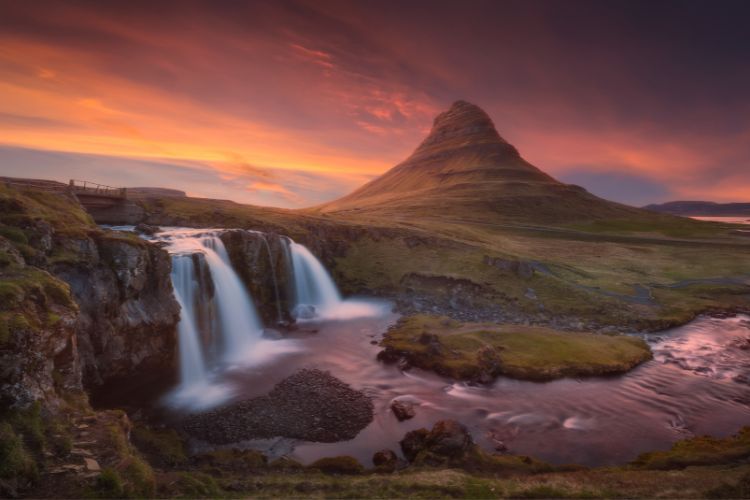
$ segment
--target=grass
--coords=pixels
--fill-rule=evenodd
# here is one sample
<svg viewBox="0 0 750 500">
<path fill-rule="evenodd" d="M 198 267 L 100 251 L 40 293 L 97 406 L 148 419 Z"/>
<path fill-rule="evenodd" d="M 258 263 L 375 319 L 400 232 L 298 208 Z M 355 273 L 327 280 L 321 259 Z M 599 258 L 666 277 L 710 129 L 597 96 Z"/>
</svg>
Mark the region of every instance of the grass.
<svg viewBox="0 0 750 500">
<path fill-rule="evenodd" d="M 188 459 L 184 443 L 180 436 L 172 429 L 154 429 L 141 425 L 137 425 L 133 430 L 131 435 L 133 442 L 139 450 L 146 454 L 150 461 L 154 463 L 175 466 L 186 463 Z"/>
<path fill-rule="evenodd" d="M 690 466 L 720 465 L 735 462 L 747 461 L 750 456 L 750 427 L 744 427 L 736 435 L 726 438 L 715 438 L 708 436 L 701 436 L 688 439 L 677 442 L 670 450 L 645 453 L 638 457 L 632 464 L 635 468 L 664 470 L 683 469 Z"/>
<path fill-rule="evenodd" d="M 30 241 L 29 232 L 33 232 L 34 221 L 42 221 L 49 224 L 57 234 L 70 237 L 81 237 L 86 235 L 88 231 L 96 228 L 93 220 L 73 197 L 65 193 L 49 192 L 31 189 L 15 189 L 0 185 L 0 221 L 5 227 L 5 232 L 12 231 L 14 227 L 22 233 L 14 232 L 21 243 L 21 233 Z"/>
<path fill-rule="evenodd" d="M 541 327 L 462 323 L 443 317 L 419 315 L 401 319 L 388 333 L 380 344 L 395 356 L 405 356 L 413 365 L 458 379 L 486 380 L 501 374 L 515 378 L 535 380 L 549 380 L 554 378 L 611 374 L 624 372 L 651 358 L 650 350 L 642 339 L 628 336 L 613 336 L 572 332 L 561 332 Z"/>
</svg>

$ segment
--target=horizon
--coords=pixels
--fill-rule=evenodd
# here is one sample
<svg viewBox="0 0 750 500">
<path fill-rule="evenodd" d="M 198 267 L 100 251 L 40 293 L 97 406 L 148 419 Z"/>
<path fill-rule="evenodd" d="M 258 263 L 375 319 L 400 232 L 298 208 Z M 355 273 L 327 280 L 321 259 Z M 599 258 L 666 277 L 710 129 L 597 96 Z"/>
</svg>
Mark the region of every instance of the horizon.
<svg viewBox="0 0 750 500">
<path fill-rule="evenodd" d="M 456 100 L 466 99 L 488 112 L 501 136 L 517 147 L 524 159 L 563 182 L 580 185 L 600 197 L 636 206 L 672 201 L 704 200 L 721 203 L 750 201 L 750 125 L 748 121 L 750 72 L 744 60 L 750 44 L 743 25 L 749 7 L 741 2 L 725 2 L 719 10 L 704 2 L 567 2 L 474 2 L 459 9 L 451 2 L 430 2 L 430 16 L 424 16 L 425 3 L 367 5 L 363 3 L 291 1 L 271 4 L 185 3 L 102 5 L 92 2 L 5 4 L 0 26 L 0 71 L 4 76 L 0 91 L 0 175 L 61 180 L 80 178 L 108 185 L 161 187 L 183 190 L 190 196 L 229 200 L 253 205 L 298 208 L 314 206 L 344 196 L 406 159 L 428 133 L 434 117 Z"/>
</svg>

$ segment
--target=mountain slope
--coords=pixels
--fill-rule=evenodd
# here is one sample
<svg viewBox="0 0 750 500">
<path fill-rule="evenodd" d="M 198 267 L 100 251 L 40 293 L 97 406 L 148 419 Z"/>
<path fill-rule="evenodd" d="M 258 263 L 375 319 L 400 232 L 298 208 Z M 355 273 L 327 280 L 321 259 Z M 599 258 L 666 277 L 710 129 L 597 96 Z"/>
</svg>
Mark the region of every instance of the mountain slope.
<svg viewBox="0 0 750 500">
<path fill-rule="evenodd" d="M 490 117 L 480 108 L 464 101 L 457 101 L 446 111 L 436 117 L 430 134 L 407 159 L 390 170 L 347 196 L 315 208 L 326 213 L 360 213 L 391 216 L 436 215 L 459 217 L 470 216 L 474 219 L 506 220 L 553 223 L 644 215 L 643 211 L 597 198 L 580 187 L 561 183 L 524 160 L 516 149 L 499 135 Z"/>
</svg>

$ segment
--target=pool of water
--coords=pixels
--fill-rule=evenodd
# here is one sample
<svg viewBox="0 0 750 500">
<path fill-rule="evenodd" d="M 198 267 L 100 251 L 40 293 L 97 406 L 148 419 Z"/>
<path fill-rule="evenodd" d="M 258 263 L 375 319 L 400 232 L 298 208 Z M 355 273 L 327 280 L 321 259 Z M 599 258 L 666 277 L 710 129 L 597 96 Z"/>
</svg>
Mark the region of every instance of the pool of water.
<svg viewBox="0 0 750 500">
<path fill-rule="evenodd" d="M 669 448 L 674 441 L 695 435 L 727 436 L 750 422 L 750 352 L 746 345 L 750 336 L 750 317 L 719 318 L 702 317 L 688 325 L 645 337 L 654 351 L 654 359 L 622 376 L 584 379 L 565 379 L 543 383 L 526 382 L 501 377 L 487 387 L 452 381 L 417 369 L 406 371 L 376 361 L 379 347 L 371 342 L 378 340 L 398 316 L 389 313 L 379 317 L 339 321 L 310 322 L 291 334 L 297 349 L 261 366 L 229 368 L 219 382 L 231 388 L 234 400 L 265 394 L 279 381 L 302 368 L 321 368 L 372 396 L 375 407 L 375 419 L 352 441 L 336 443 L 296 442 L 284 439 L 245 442 L 243 446 L 256 447 L 272 455 L 288 453 L 305 464 L 324 456 L 350 454 L 369 466 L 374 452 L 387 447 L 399 452 L 398 442 L 406 432 L 421 427 L 431 427 L 438 419 L 455 419 L 466 425 L 479 445 L 490 451 L 505 446 L 509 453 L 526 455 L 557 464 L 605 465 L 625 463 L 645 451 Z M 390 411 L 391 402 L 399 397 L 416 403 L 416 418 L 400 423 Z"/>
</svg>

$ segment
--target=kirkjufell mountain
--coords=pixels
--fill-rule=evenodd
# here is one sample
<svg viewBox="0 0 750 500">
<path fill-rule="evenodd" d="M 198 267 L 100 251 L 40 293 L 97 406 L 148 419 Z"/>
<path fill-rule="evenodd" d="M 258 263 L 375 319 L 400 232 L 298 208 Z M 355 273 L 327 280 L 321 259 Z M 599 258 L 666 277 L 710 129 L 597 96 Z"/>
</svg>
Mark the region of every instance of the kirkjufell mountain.
<svg viewBox="0 0 750 500">
<path fill-rule="evenodd" d="M 488 114 L 478 106 L 464 101 L 457 101 L 448 110 L 436 116 L 430 133 L 408 158 L 384 174 L 346 196 L 318 207 L 322 212 L 408 217 L 415 214 L 424 215 L 449 215 L 454 218 L 469 217 L 473 219 L 498 219 L 543 222 L 565 222 L 583 219 L 614 218 L 644 215 L 644 211 L 598 198 L 581 187 L 560 182 L 523 159 L 517 149 L 500 136 Z"/>
</svg>

